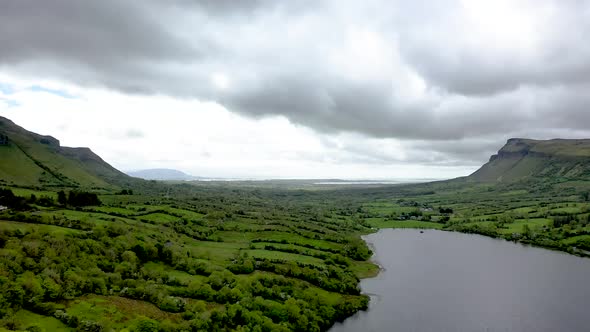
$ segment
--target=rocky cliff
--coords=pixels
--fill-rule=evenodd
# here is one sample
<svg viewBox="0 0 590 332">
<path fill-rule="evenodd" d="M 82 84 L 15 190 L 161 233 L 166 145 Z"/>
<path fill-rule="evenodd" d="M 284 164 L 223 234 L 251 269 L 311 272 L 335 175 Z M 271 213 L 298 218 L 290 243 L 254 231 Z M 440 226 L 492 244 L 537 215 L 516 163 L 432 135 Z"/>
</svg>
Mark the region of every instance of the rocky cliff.
<svg viewBox="0 0 590 332">
<path fill-rule="evenodd" d="M 467 178 L 471 180 L 485 182 L 507 182 L 531 179 L 542 179 L 548 177 L 575 178 L 590 177 L 590 139 L 563 139 L 537 140 L 518 138 L 511 138 L 496 154 L 491 156 L 491 160 Z"/>
</svg>

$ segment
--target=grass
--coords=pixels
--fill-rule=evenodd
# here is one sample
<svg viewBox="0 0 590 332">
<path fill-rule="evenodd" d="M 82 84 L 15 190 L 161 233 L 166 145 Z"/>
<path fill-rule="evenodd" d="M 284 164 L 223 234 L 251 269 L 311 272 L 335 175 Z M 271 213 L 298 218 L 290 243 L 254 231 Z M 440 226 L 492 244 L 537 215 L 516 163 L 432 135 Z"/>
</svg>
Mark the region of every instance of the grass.
<svg viewBox="0 0 590 332">
<path fill-rule="evenodd" d="M 18 196 L 30 198 L 29 197 L 34 194 L 37 198 L 44 197 L 48 197 L 57 200 L 57 193 L 54 191 L 42 190 L 38 190 L 22 188 L 12 188 L 13 193 Z"/>
<path fill-rule="evenodd" d="M 377 276 L 380 271 L 379 266 L 371 262 L 354 262 L 356 263 L 351 266 L 351 269 L 355 274 L 358 278 L 371 278 Z"/>
<path fill-rule="evenodd" d="M 85 296 L 69 302 L 66 307 L 66 312 L 72 315 L 79 317 L 83 320 L 88 320 L 101 323 L 104 331 L 112 329 L 118 330 L 133 325 L 134 321 L 145 317 L 158 320 L 180 321 L 180 315 L 165 312 L 159 309 L 154 305 L 147 302 L 114 296 L 107 296 L 92 295 Z"/>
<path fill-rule="evenodd" d="M 22 232 L 36 232 L 45 233 L 62 236 L 66 234 L 80 234 L 84 231 L 69 228 L 51 225 L 39 224 L 31 224 L 19 222 L 9 221 L 0 220 L 0 228 L 7 230 L 19 230 Z"/>
<path fill-rule="evenodd" d="M 567 244 L 574 245 L 578 242 L 581 241 L 590 241 L 590 235 L 579 235 L 581 236 L 576 236 L 565 239 L 563 242 Z"/>
<path fill-rule="evenodd" d="M 272 251 L 256 249 L 254 250 L 247 250 L 248 255 L 255 258 L 278 259 L 295 262 L 300 262 L 304 263 L 317 265 L 319 266 L 324 265 L 324 261 L 321 259 L 313 257 L 302 255 L 277 251 Z"/>
<path fill-rule="evenodd" d="M 13 144 L 12 144 L 7 146 L 0 146 L 0 179 L 3 179 L 7 183 L 11 183 L 27 185 L 39 185 L 44 177 L 43 172 L 45 171 L 38 166 L 25 154 Z"/>
<path fill-rule="evenodd" d="M 368 224 L 372 227 L 377 228 L 407 228 L 430 229 L 442 229 L 444 225 L 439 223 L 430 222 L 422 221 L 409 220 L 405 221 L 393 220 L 387 220 L 379 218 L 373 218 L 368 220 Z"/>
<path fill-rule="evenodd" d="M 192 275 L 188 273 L 183 271 L 175 270 L 170 266 L 157 262 L 147 262 L 142 268 L 152 271 L 161 271 L 165 272 L 170 276 L 183 283 L 188 283 L 192 281 L 205 281 L 206 277 L 198 275 Z"/>
<path fill-rule="evenodd" d="M 505 224 L 505 228 L 498 229 L 500 233 L 505 234 L 522 233 L 525 225 L 526 225 L 532 230 L 537 230 L 543 227 L 543 226 L 550 227 L 552 222 L 551 219 L 539 218 L 537 219 L 527 219 L 529 220 L 521 219 L 517 220 L 513 223 Z"/>
<path fill-rule="evenodd" d="M 285 241 L 290 243 L 292 242 L 301 245 L 311 245 L 319 248 L 330 249 L 338 249 L 341 247 L 337 244 L 332 242 L 322 240 L 312 239 L 306 238 L 296 234 L 279 232 L 271 232 L 269 233 L 259 233 L 258 239 L 266 240 L 279 241 Z"/>
<path fill-rule="evenodd" d="M 34 326 L 41 328 L 42 331 L 51 332 L 68 332 L 73 331 L 76 329 L 70 328 L 57 319 L 53 317 L 44 316 L 25 310 L 19 310 L 15 315 L 15 319 L 21 323 L 21 328 L 25 330 Z"/>
<path fill-rule="evenodd" d="M 163 224 L 173 222 L 180 220 L 180 218 L 166 214 L 160 213 L 150 213 L 152 214 L 143 215 L 136 217 L 136 219 L 154 221 L 154 222 Z"/>
</svg>

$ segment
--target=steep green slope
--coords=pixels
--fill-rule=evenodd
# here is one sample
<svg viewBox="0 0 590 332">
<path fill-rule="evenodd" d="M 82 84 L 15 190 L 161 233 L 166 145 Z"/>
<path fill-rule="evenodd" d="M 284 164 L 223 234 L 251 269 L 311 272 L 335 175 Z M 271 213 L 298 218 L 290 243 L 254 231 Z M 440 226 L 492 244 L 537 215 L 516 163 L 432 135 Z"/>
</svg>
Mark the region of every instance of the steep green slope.
<svg viewBox="0 0 590 332">
<path fill-rule="evenodd" d="M 61 147 L 58 140 L 50 136 L 42 136 L 28 131 L 18 126 L 8 119 L 0 117 L 0 134 L 3 138 L 0 142 L 0 180 L 7 184 L 24 185 L 64 186 L 91 188 L 102 188 L 115 187 L 125 182 L 133 181 L 130 177 L 112 167 L 87 148 L 75 148 Z"/>
<path fill-rule="evenodd" d="M 578 180 L 590 178 L 590 139 L 565 139 L 537 140 L 514 138 L 508 140 L 505 146 L 484 165 L 467 179 L 480 182 L 511 182 L 525 180 L 549 178 L 556 179 L 574 179 Z"/>
</svg>

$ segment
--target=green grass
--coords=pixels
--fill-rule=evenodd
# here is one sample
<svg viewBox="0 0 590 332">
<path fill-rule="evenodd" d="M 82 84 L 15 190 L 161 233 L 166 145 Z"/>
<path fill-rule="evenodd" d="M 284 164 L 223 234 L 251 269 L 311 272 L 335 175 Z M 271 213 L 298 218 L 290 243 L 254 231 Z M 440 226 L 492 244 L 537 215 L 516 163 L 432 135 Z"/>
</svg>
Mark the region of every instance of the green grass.
<svg viewBox="0 0 590 332">
<path fill-rule="evenodd" d="M 551 226 L 552 220 L 543 218 L 539 218 L 537 219 L 528 219 L 530 220 L 522 219 L 516 220 L 514 223 L 505 224 L 505 228 L 499 229 L 499 232 L 503 234 L 522 233 L 525 225 L 529 225 L 527 226 L 532 230 L 538 230 L 544 226 L 548 226 L 547 227 Z"/>
<path fill-rule="evenodd" d="M 580 207 L 573 206 L 571 207 L 565 207 L 552 209 L 550 212 L 553 213 L 560 213 L 577 214 L 582 212 Z"/>
<path fill-rule="evenodd" d="M 204 215 L 200 213 L 188 210 L 176 208 L 168 207 L 164 208 L 170 212 L 176 214 L 182 215 L 183 218 L 195 220 L 201 219 L 205 216 Z"/>
<path fill-rule="evenodd" d="M 39 224 L 32 224 L 20 222 L 0 220 L 0 228 L 6 230 L 19 230 L 23 232 L 30 232 L 37 231 L 41 233 L 47 233 L 62 236 L 66 234 L 79 234 L 84 233 L 83 231 L 69 228 L 51 225 Z"/>
<path fill-rule="evenodd" d="M 165 320 L 180 321 L 180 314 L 173 314 L 162 311 L 152 304 L 146 302 L 114 296 L 104 296 L 90 295 L 68 302 L 65 312 L 78 317 L 82 320 L 88 320 L 101 323 L 105 331 L 111 330 L 109 329 L 119 330 L 133 325 L 135 320 L 147 317 L 158 320 Z"/>
<path fill-rule="evenodd" d="M 278 259 L 289 261 L 298 262 L 317 265 L 324 265 L 324 261 L 321 259 L 313 257 L 303 255 L 288 253 L 278 251 L 258 250 L 247 250 L 248 255 L 255 258 Z"/>
<path fill-rule="evenodd" d="M 152 214 L 143 215 L 136 217 L 136 219 L 141 220 L 145 220 L 154 221 L 154 222 L 163 224 L 177 221 L 182 219 L 180 218 L 166 214 L 160 213 L 150 213 Z"/>
<path fill-rule="evenodd" d="M 590 235 L 579 235 L 581 236 L 576 236 L 568 238 L 563 240 L 564 243 L 571 245 L 575 245 L 577 242 L 582 241 L 589 241 L 590 243 Z"/>
<path fill-rule="evenodd" d="M 43 175 L 44 170 L 38 166 L 19 149 L 13 145 L 6 146 L 0 146 L 0 179 L 2 179 L 8 183 L 27 185 L 38 185 L 42 183 L 41 180 L 47 178 L 47 177 Z M 56 183 L 54 179 L 53 183 Z"/>
<path fill-rule="evenodd" d="M 355 274 L 358 278 L 371 278 L 377 276 L 380 271 L 379 266 L 371 262 L 356 262 L 356 261 L 351 265 L 351 269 Z"/>
<path fill-rule="evenodd" d="M 134 219 L 130 218 L 126 218 L 108 215 L 108 214 L 92 212 L 80 211 L 76 211 L 65 209 L 44 213 L 47 215 L 59 217 L 61 216 L 70 219 L 83 221 L 88 222 L 94 224 L 99 224 L 106 225 L 111 224 L 114 222 L 125 224 L 137 225 L 141 223 Z"/>
<path fill-rule="evenodd" d="M 415 211 L 419 209 L 418 207 L 408 206 L 401 206 L 397 204 L 386 202 L 380 202 L 376 203 L 363 204 L 363 208 L 366 210 L 375 213 L 384 215 L 388 215 L 392 213 L 396 213 L 400 214 L 403 213 L 407 213 Z"/>
<path fill-rule="evenodd" d="M 183 271 L 175 270 L 170 266 L 157 262 L 149 262 L 144 264 L 143 268 L 149 270 L 166 272 L 169 276 L 174 278 L 184 283 L 188 283 L 195 280 L 200 281 L 205 281 L 206 277 L 198 275 L 192 275 L 188 273 Z"/>
<path fill-rule="evenodd" d="M 22 188 L 10 188 L 13 192 L 15 195 L 29 198 L 33 194 L 38 198 L 43 197 L 43 196 L 51 198 L 55 200 L 57 200 L 57 194 L 55 191 L 41 190 L 37 190 Z"/>
<path fill-rule="evenodd" d="M 101 206 L 100 207 L 96 207 L 94 208 L 95 210 L 107 213 L 116 213 L 126 215 L 133 215 L 137 213 L 137 211 L 136 211 L 121 207 Z"/>
<path fill-rule="evenodd" d="M 57 319 L 53 317 L 44 316 L 25 310 L 19 310 L 15 315 L 15 319 L 21 323 L 21 328 L 24 330 L 33 326 L 39 327 L 42 331 L 51 332 L 67 332 L 74 331 L 76 329 L 70 328 Z"/>
<path fill-rule="evenodd" d="M 442 229 L 444 225 L 439 223 L 411 220 L 404 221 L 394 220 L 387 220 L 380 218 L 372 218 L 368 220 L 368 224 L 372 227 L 379 228 L 408 228 L 431 229 Z"/>
<path fill-rule="evenodd" d="M 292 242 L 296 244 L 303 245 L 311 245 L 319 248 L 338 249 L 342 247 L 335 243 L 323 240 L 319 240 L 306 238 L 296 234 L 291 233 L 275 232 L 262 232 L 257 234 L 257 238 L 264 240 L 283 241 Z"/>
<path fill-rule="evenodd" d="M 185 240 L 183 242 L 190 251 L 192 255 L 198 258 L 209 260 L 215 262 L 224 261 L 224 262 L 232 260 L 240 251 L 240 249 L 246 248 L 247 246 L 240 244 L 223 242 L 197 241 L 185 237 L 181 237 Z"/>
</svg>

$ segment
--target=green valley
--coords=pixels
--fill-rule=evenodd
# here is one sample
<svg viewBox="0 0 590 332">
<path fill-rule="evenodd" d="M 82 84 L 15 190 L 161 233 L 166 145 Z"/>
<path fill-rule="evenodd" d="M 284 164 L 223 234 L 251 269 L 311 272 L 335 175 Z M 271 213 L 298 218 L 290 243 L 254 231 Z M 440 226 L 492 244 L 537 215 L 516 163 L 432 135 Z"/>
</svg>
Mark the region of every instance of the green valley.
<svg viewBox="0 0 590 332">
<path fill-rule="evenodd" d="M 360 293 L 359 279 L 376 275 L 379 267 L 369 261 L 372 253 L 360 236 L 384 228 L 429 228 L 481 234 L 587 256 L 590 252 L 590 209 L 586 141 L 535 142 L 512 139 L 489 163 L 471 176 L 448 181 L 400 185 L 314 185 L 304 181 L 187 182 L 171 183 L 134 179 L 116 170 L 89 150 L 61 147 L 56 139 L 28 132 L 6 119 L 1 119 L 0 133 L 7 138 L 0 147 L 0 303 L 0 331 L 322 331 L 368 306 L 369 297 Z"/>
</svg>

